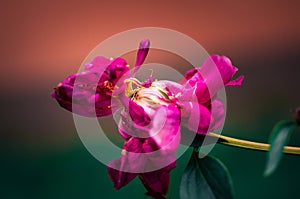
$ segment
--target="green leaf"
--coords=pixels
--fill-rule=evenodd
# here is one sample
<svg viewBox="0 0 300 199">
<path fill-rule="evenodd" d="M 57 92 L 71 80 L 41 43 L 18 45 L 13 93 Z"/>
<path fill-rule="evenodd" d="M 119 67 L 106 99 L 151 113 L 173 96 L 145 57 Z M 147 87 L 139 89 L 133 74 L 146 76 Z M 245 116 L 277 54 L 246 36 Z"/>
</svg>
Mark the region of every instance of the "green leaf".
<svg viewBox="0 0 300 199">
<path fill-rule="evenodd" d="M 233 199 L 233 188 L 232 181 L 225 165 L 219 160 L 213 157 L 209 156 L 199 159 L 197 152 L 194 152 L 183 174 L 180 187 L 180 198 L 183 199 Z"/>
<path fill-rule="evenodd" d="M 287 143 L 292 132 L 297 125 L 296 122 L 292 121 L 281 121 L 275 125 L 271 133 L 269 141 L 270 145 L 270 147 L 267 156 L 267 161 L 264 176 L 268 176 L 274 172 L 278 166 L 282 157 L 284 147 Z"/>
</svg>

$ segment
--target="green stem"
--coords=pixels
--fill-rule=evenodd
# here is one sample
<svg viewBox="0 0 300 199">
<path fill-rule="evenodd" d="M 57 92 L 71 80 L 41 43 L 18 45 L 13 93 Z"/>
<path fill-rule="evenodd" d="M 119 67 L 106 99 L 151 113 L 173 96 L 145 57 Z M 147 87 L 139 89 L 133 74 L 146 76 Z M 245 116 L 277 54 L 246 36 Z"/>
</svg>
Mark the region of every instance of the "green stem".
<svg viewBox="0 0 300 199">
<path fill-rule="evenodd" d="M 218 143 L 225 145 L 227 145 L 242 148 L 255 150 L 262 151 L 268 151 L 270 146 L 270 144 L 255 142 L 239 139 L 234 138 L 217 134 L 213 133 L 209 133 L 209 135 L 214 137 L 219 138 Z M 300 155 L 300 147 L 286 146 L 285 145 L 283 153 L 289 154 Z"/>
</svg>

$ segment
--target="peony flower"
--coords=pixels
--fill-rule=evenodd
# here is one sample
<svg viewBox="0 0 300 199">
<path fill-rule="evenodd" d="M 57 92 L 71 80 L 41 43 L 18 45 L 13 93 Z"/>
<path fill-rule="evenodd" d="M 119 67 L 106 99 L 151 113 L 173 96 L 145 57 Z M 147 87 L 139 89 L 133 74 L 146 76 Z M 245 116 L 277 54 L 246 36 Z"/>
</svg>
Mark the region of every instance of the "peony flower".
<svg viewBox="0 0 300 199">
<path fill-rule="evenodd" d="M 108 166 L 108 173 L 116 189 L 120 189 L 138 176 L 147 190 L 147 194 L 155 198 L 165 198 L 168 188 L 171 170 L 176 167 L 176 158 L 175 153 L 179 146 L 181 137 L 180 130 L 182 125 L 199 134 L 206 134 L 220 127 L 224 120 L 224 107 L 222 101 L 217 98 L 217 92 L 225 86 L 235 86 L 240 85 L 245 77 L 241 76 L 234 80 L 232 79 L 237 70 L 226 56 L 211 55 L 200 67 L 189 70 L 181 81 L 175 82 L 164 80 L 155 80 L 151 77 L 142 82 L 135 78 L 135 74 L 143 63 L 149 51 L 149 40 L 143 40 L 140 44 L 133 73 L 129 75 L 129 68 L 125 60 L 121 58 L 109 59 L 98 57 L 84 67 L 87 71 L 72 75 L 58 85 L 52 95 L 62 107 L 77 114 L 90 117 L 98 117 L 110 115 L 114 110 L 121 109 L 118 130 L 124 140 L 124 144 L 120 158 L 111 161 Z"/>
</svg>

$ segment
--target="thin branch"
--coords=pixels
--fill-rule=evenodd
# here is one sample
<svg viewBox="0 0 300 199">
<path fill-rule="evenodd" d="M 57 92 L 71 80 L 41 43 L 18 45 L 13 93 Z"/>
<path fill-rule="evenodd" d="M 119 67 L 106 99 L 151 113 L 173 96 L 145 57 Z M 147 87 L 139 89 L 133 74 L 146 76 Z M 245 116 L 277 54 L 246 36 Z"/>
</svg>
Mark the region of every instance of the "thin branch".
<svg viewBox="0 0 300 199">
<path fill-rule="evenodd" d="M 239 139 L 234 138 L 217 134 L 213 133 L 209 133 L 209 135 L 214 137 L 219 138 L 218 141 L 218 143 L 225 145 L 227 145 L 242 148 L 255 150 L 262 151 L 268 151 L 270 146 L 270 144 L 255 142 Z M 300 147 L 286 146 L 285 145 L 283 153 L 289 154 L 300 155 Z"/>
</svg>

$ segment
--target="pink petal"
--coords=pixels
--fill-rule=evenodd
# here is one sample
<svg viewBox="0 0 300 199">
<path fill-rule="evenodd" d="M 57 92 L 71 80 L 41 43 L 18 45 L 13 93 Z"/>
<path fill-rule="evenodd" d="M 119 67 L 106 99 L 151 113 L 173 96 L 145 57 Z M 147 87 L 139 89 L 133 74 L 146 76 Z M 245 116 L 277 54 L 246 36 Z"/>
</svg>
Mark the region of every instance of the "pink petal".
<svg viewBox="0 0 300 199">
<path fill-rule="evenodd" d="M 197 69 L 195 68 L 191 68 L 193 69 L 188 70 L 185 75 L 183 79 L 182 77 L 181 81 L 180 79 L 178 83 L 181 84 L 185 84 L 187 80 L 188 80 L 194 76 L 195 74 L 196 72 L 197 74 Z"/>
<path fill-rule="evenodd" d="M 98 84 L 97 76 L 95 73 L 87 72 L 83 72 L 81 73 L 75 74 L 68 77 L 55 88 L 55 91 L 52 95 L 58 102 L 62 107 L 77 114 L 84 116 L 91 117 L 96 117 L 105 116 L 111 114 L 111 91 L 104 87 L 103 89 L 101 86 L 101 81 L 99 85 Z"/>
<path fill-rule="evenodd" d="M 182 80 L 180 82 L 185 82 L 183 95 L 184 99 L 188 99 L 194 94 L 196 94 L 198 102 L 202 104 L 209 102 L 211 98 L 215 96 L 219 90 L 228 85 L 241 85 L 243 79 L 243 75 L 235 80 L 231 80 L 236 72 L 237 68 L 233 66 L 228 58 L 224 56 L 213 55 L 208 58 L 205 61 L 201 66 L 196 69 L 199 71 L 192 69 L 186 73 L 185 77 L 186 81 Z"/>
<path fill-rule="evenodd" d="M 85 65 L 85 69 L 91 72 L 94 72 L 101 75 L 101 77 L 99 81 L 103 81 L 107 80 L 111 82 L 114 86 L 120 78 L 129 71 L 126 60 L 122 58 L 108 59 L 104 57 L 100 56 L 94 58 L 91 62 Z"/>
<path fill-rule="evenodd" d="M 225 56 L 213 55 L 211 55 L 210 58 L 214 62 L 220 73 L 224 83 L 226 85 L 231 79 L 236 72 L 237 70 L 237 68 L 233 66 L 230 60 L 230 59 Z M 209 61 L 205 63 L 208 64 L 210 64 Z M 208 66 L 207 66 L 206 67 L 210 67 Z M 204 67 L 206 66 L 202 66 Z"/>
<path fill-rule="evenodd" d="M 137 138 L 131 137 L 125 141 L 122 152 L 120 158 L 112 161 L 108 166 L 115 170 L 117 170 L 121 172 L 130 173 L 139 173 L 145 165 L 146 161 L 145 156 L 143 156 L 143 149 L 142 147 L 143 141 Z M 122 178 L 121 174 L 117 176 Z M 111 179 L 114 180 L 115 178 Z"/>
<path fill-rule="evenodd" d="M 133 101 L 131 100 L 129 100 L 129 113 L 131 118 L 134 123 L 135 124 L 139 126 L 145 126 L 149 124 L 151 120 L 147 113 L 144 110 L 144 108 Z"/>
<path fill-rule="evenodd" d="M 86 65 L 86 69 L 90 71 L 87 72 L 83 72 L 71 75 L 62 82 L 54 89 L 55 91 L 51 96 L 56 99 L 61 106 L 66 109 L 80 115 L 90 117 L 99 117 L 106 116 L 112 114 L 112 111 L 118 109 L 119 104 L 116 100 L 112 99 L 113 91 L 117 82 L 122 78 L 128 75 L 129 69 L 125 60 L 121 58 L 117 58 L 113 60 L 107 59 L 103 57 L 96 57 L 93 61 Z M 121 87 L 117 85 L 118 89 L 114 95 L 120 94 L 125 90 L 125 86 Z M 121 85 L 124 85 L 123 81 Z"/>
<path fill-rule="evenodd" d="M 210 110 L 206 107 L 200 104 L 194 103 L 196 102 L 191 102 L 190 105 L 191 106 L 190 109 L 191 109 L 187 124 L 189 129 L 200 134 L 207 134 L 208 132 L 209 127 L 212 120 L 212 118 Z"/>
<path fill-rule="evenodd" d="M 121 112 L 121 116 L 118 126 L 118 130 L 120 134 L 123 138 L 128 139 L 133 135 L 135 135 L 134 127 L 133 129 L 132 126 L 132 120 L 129 121 L 128 118 L 130 118 L 129 114 L 125 111 L 123 111 Z"/>
<path fill-rule="evenodd" d="M 116 168 L 121 167 L 121 158 L 119 159 L 113 160 L 113 161 L 109 163 L 108 168 L 108 173 L 110 178 L 114 185 L 115 190 L 116 189 L 119 189 L 124 186 L 126 185 L 136 177 L 138 175 L 135 173 L 123 172 L 120 168 L 120 170 L 113 169 Z"/>
<path fill-rule="evenodd" d="M 180 142 L 180 112 L 178 107 L 174 105 L 171 104 L 167 106 L 161 106 L 156 112 L 153 118 L 153 122 L 151 124 L 151 128 L 149 132 L 150 137 L 154 140 L 160 149 L 161 153 L 164 154 L 174 153 L 178 147 Z"/>
<path fill-rule="evenodd" d="M 187 126 L 189 130 L 196 132 L 200 134 L 206 134 L 211 131 L 218 129 L 223 123 L 225 118 L 224 107 L 222 101 L 218 99 L 214 99 L 211 104 L 207 107 L 203 105 L 199 104 L 195 102 L 185 102 L 183 105 L 182 113 L 182 117 L 185 118 L 183 124 Z"/>
<path fill-rule="evenodd" d="M 173 94 L 181 93 L 184 88 L 182 85 L 176 82 L 165 80 L 158 80 L 160 81 L 156 81 L 152 83 L 152 85 L 162 88 L 170 92 L 170 95 L 169 96 Z"/>
<path fill-rule="evenodd" d="M 108 81 L 110 81 L 114 86 L 122 76 L 128 72 L 129 72 L 129 68 L 125 59 L 119 58 L 115 58 L 109 65 L 106 70 L 109 76 Z"/>
<path fill-rule="evenodd" d="M 134 70 L 134 74 L 136 73 L 139 68 L 143 63 L 146 58 L 147 55 L 149 50 L 150 42 L 148 39 L 144 39 L 146 40 L 142 40 L 140 43 L 139 49 L 137 53 L 136 62 Z"/>
<path fill-rule="evenodd" d="M 244 76 L 240 76 L 234 80 L 231 81 L 226 84 L 226 86 L 240 86 L 242 83 L 244 79 Z"/>
<path fill-rule="evenodd" d="M 93 71 L 95 72 L 99 72 L 99 73 L 104 71 L 109 64 L 110 64 L 112 60 L 109 59 L 102 56 L 98 56 L 96 57 L 89 63 L 85 64 L 85 70 Z"/>
<path fill-rule="evenodd" d="M 152 116 L 150 124 L 144 127 L 133 125 L 130 119 L 128 123 L 128 118 L 130 118 L 126 112 L 122 112 L 122 116 L 119 125 L 119 132 L 123 137 L 129 140 L 125 142 L 124 149 L 129 152 L 142 153 L 142 155 L 138 154 L 127 154 L 126 158 L 129 164 L 124 167 L 128 171 L 147 171 L 152 170 L 156 168 L 161 168 L 175 161 L 176 159 L 175 152 L 178 147 L 180 143 L 180 109 L 175 105 L 171 104 L 167 106 L 162 105 L 158 108 Z M 132 136 L 138 136 L 136 137 L 130 137 Z M 122 156 L 122 158 L 126 156 Z"/>
<path fill-rule="evenodd" d="M 218 129 L 224 123 L 225 117 L 225 112 L 223 102 L 219 99 L 214 99 L 212 102 L 211 106 L 212 116 L 212 124 L 210 126 L 210 130 L 208 131 L 212 131 Z"/>
<path fill-rule="evenodd" d="M 164 168 L 160 169 L 156 171 L 144 173 L 140 174 L 140 179 L 143 183 L 148 192 L 146 193 L 149 195 L 156 197 L 160 195 L 164 195 L 167 193 L 169 185 L 170 177 L 170 171 L 174 168 L 176 167 L 175 161 L 174 163 L 172 163 L 168 166 Z"/>
</svg>

